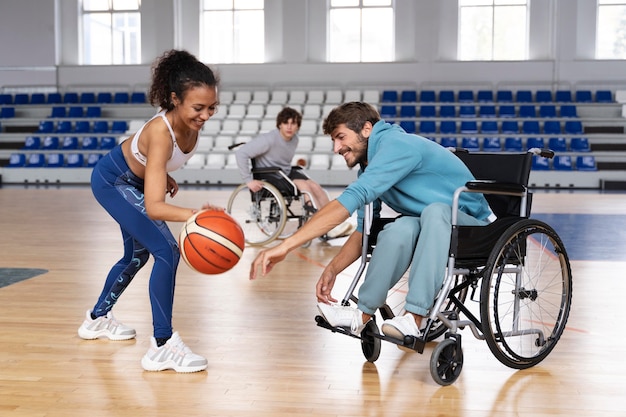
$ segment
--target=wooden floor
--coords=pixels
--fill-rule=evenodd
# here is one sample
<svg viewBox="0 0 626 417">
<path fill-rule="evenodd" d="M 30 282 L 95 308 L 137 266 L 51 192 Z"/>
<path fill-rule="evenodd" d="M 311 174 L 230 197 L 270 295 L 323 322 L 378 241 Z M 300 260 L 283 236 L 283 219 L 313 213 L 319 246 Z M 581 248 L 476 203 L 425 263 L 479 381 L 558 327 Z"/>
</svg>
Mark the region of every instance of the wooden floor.
<svg viewBox="0 0 626 417">
<path fill-rule="evenodd" d="M 626 237 L 622 228 L 588 244 L 588 259 L 571 261 L 574 280 L 573 305 L 566 332 L 550 356 L 536 367 L 519 372 L 506 367 L 495 359 L 484 342 L 478 340 L 467 330 L 463 331 L 464 369 L 456 384 L 443 388 L 433 381 L 428 370 L 432 344 L 421 354 L 404 352 L 384 342 L 379 360 L 374 363 L 366 363 L 357 340 L 316 327 L 314 286 L 323 267 L 339 248 L 317 240 L 308 248 L 295 251 L 267 277 L 252 282 L 247 279 L 249 266 L 258 249 L 246 248 L 242 261 L 231 272 L 218 276 L 201 276 L 180 262 L 173 324 L 190 348 L 209 359 L 208 371 L 191 374 L 143 372 L 139 361 L 147 349 L 152 326 L 146 285 L 151 264 L 141 271 L 115 308 L 116 317 L 137 329 L 137 340 L 120 342 L 80 340 L 76 332 L 86 312 L 94 303 L 109 267 L 120 257 L 121 245 L 118 227 L 95 202 L 88 188 L 0 188 L 0 268 L 43 268 L 50 272 L 0 289 L 0 415 L 5 416 L 357 416 L 626 416 L 626 338 L 621 323 L 626 288 Z M 626 211 L 626 194 L 552 192 L 535 194 L 534 212 L 611 215 L 623 221 Z M 198 207 L 204 202 L 225 205 L 230 190 L 182 189 L 176 199 L 181 204 Z M 608 251 L 621 254 L 621 259 L 607 261 L 598 256 Z M 352 275 L 346 272 L 336 294 L 340 297 Z M 618 235 L 621 243 L 605 245 Z M 176 234 L 180 223 L 171 225 Z"/>
</svg>

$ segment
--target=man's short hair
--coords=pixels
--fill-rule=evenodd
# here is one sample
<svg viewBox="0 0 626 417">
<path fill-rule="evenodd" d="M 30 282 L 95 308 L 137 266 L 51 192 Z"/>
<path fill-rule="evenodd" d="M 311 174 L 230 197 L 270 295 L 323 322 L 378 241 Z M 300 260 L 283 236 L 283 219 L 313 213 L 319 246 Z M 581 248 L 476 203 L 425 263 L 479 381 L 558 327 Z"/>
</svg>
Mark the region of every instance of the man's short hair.
<svg viewBox="0 0 626 417">
<path fill-rule="evenodd" d="M 301 113 L 294 109 L 289 107 L 284 107 L 278 114 L 276 118 L 276 128 L 280 127 L 281 124 L 286 123 L 291 119 L 300 127 L 302 121 L 302 117 Z"/>
<path fill-rule="evenodd" d="M 375 107 L 365 102 L 349 102 L 340 105 L 332 110 L 325 119 L 323 123 L 323 130 L 324 134 L 330 135 L 339 125 L 344 124 L 351 130 L 359 134 L 367 121 L 373 125 L 381 119 L 379 114 Z"/>
</svg>

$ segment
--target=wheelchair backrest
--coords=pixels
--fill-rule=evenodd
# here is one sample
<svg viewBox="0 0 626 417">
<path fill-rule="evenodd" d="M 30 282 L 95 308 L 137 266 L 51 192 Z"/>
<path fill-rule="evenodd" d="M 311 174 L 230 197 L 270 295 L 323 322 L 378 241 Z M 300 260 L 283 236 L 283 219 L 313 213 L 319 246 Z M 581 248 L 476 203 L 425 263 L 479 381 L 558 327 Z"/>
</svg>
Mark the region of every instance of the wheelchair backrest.
<svg viewBox="0 0 626 417">
<path fill-rule="evenodd" d="M 528 184 L 532 160 L 532 153 L 473 153 L 461 151 L 455 153 L 466 165 L 477 180 L 487 180 L 502 183 L 522 185 L 525 189 Z M 494 214 L 499 218 L 514 216 L 520 216 L 520 211 L 521 197 L 494 194 L 485 196 Z M 531 193 L 527 192 L 527 205 L 525 209 L 526 216 L 530 216 L 531 202 Z"/>
</svg>

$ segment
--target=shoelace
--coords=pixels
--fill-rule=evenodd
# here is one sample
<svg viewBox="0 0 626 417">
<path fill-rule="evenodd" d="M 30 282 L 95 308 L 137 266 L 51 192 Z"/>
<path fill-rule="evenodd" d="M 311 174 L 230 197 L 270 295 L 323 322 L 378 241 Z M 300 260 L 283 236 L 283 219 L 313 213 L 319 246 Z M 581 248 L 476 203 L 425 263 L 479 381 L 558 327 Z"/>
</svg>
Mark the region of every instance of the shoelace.
<svg viewBox="0 0 626 417">
<path fill-rule="evenodd" d="M 351 331 L 354 333 L 358 332 L 363 323 L 361 321 L 361 314 L 359 310 L 356 310 L 352 316 L 351 325 Z"/>
</svg>

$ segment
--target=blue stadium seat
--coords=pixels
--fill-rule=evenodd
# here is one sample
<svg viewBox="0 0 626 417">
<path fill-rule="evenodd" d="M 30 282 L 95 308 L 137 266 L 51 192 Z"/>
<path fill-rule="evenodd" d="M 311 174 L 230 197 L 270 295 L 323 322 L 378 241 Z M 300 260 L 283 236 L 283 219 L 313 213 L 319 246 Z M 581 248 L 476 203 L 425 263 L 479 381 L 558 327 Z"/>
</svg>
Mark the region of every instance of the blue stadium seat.
<svg viewBox="0 0 626 417">
<path fill-rule="evenodd" d="M 487 135 L 497 135 L 499 132 L 498 125 L 497 121 L 493 120 L 486 120 L 481 122 L 481 133 Z"/>
<path fill-rule="evenodd" d="M 531 169 L 534 170 L 540 170 L 544 171 L 546 170 L 550 170 L 550 166 L 549 159 L 538 155 L 533 155 L 532 161 L 532 165 Z"/>
<path fill-rule="evenodd" d="M 401 102 L 408 103 L 413 103 L 417 102 L 417 91 L 415 90 L 403 90 L 400 97 L 401 101 Z"/>
<path fill-rule="evenodd" d="M 557 116 L 556 111 L 556 106 L 552 104 L 544 104 L 539 107 L 539 116 L 543 118 L 552 118 Z"/>
<path fill-rule="evenodd" d="M 96 96 L 94 92 L 83 92 L 80 96 L 80 103 L 85 104 L 92 104 L 96 102 Z"/>
<path fill-rule="evenodd" d="M 512 103 L 513 101 L 513 92 L 510 90 L 498 90 L 496 93 L 496 101 L 500 103 Z"/>
<path fill-rule="evenodd" d="M 420 117 L 423 117 L 427 118 L 432 117 L 436 117 L 436 107 L 433 105 L 423 105 L 421 106 L 420 107 Z"/>
<path fill-rule="evenodd" d="M 9 158 L 9 162 L 7 166 L 9 168 L 15 168 L 24 167 L 26 164 L 26 155 L 22 153 L 12 153 Z"/>
<path fill-rule="evenodd" d="M 533 102 L 532 92 L 529 90 L 517 90 L 515 94 L 515 101 L 519 103 L 529 103 Z"/>
<path fill-rule="evenodd" d="M 455 121 L 447 120 L 445 120 L 440 123 L 440 133 L 445 134 L 457 133 L 457 125 Z"/>
<path fill-rule="evenodd" d="M 401 105 L 400 110 L 400 117 L 405 118 L 413 118 L 417 117 L 417 109 L 415 105 Z"/>
<path fill-rule="evenodd" d="M 461 105 L 459 108 L 459 117 L 472 118 L 476 117 L 476 110 L 475 106 L 471 105 Z"/>
<path fill-rule="evenodd" d="M 94 153 L 88 155 L 87 160 L 86 166 L 88 167 L 92 167 L 95 166 L 98 161 L 102 156 L 102 154 Z"/>
<path fill-rule="evenodd" d="M 552 162 L 553 169 L 561 171 L 570 171 L 573 169 L 572 162 L 572 157 L 569 155 L 556 155 L 553 159 L 553 164 Z"/>
<path fill-rule="evenodd" d="M 540 132 L 539 122 L 535 120 L 526 120 L 522 122 L 522 133 L 527 134 L 539 134 Z"/>
<path fill-rule="evenodd" d="M 55 150 L 59 149 L 60 144 L 59 139 L 59 137 L 55 136 L 46 136 L 43 141 L 43 143 L 41 149 L 46 150 Z"/>
<path fill-rule="evenodd" d="M 74 136 L 67 136 L 63 138 L 62 149 L 65 150 L 74 150 L 78 149 L 78 137 Z"/>
<path fill-rule="evenodd" d="M 130 99 L 130 103 L 135 104 L 142 104 L 146 103 L 146 93 L 137 91 L 131 94 Z"/>
<path fill-rule="evenodd" d="M 105 104 L 112 103 L 113 99 L 113 96 L 111 92 L 99 92 L 97 96 L 96 102 L 100 104 Z"/>
<path fill-rule="evenodd" d="M 49 117 L 56 118 L 63 118 L 67 116 L 67 111 L 66 107 L 62 106 L 53 106 L 51 110 L 51 113 Z"/>
<path fill-rule="evenodd" d="M 548 139 L 548 148 L 553 151 L 556 152 L 567 152 L 567 142 L 565 138 L 563 137 L 552 137 Z"/>
<path fill-rule="evenodd" d="M 57 133 L 68 133 L 72 131 L 73 125 L 72 127 L 72 122 L 68 120 L 62 120 L 57 123 L 57 125 L 55 131 Z"/>
<path fill-rule="evenodd" d="M 81 141 L 81 148 L 87 150 L 94 150 L 98 148 L 98 141 L 97 137 L 91 136 L 84 136 Z"/>
<path fill-rule="evenodd" d="M 28 156 L 28 162 L 26 166 L 35 168 L 38 167 L 44 167 L 46 162 L 45 157 L 45 155 L 40 153 L 33 153 Z"/>
<path fill-rule="evenodd" d="M 114 120 L 112 123 L 111 128 L 111 132 L 114 133 L 125 133 L 128 129 L 128 122 L 127 122 L 123 120 Z"/>
<path fill-rule="evenodd" d="M 48 153 L 46 159 L 46 166 L 50 168 L 58 168 L 63 167 L 65 163 L 64 159 L 64 155 L 60 153 Z"/>
<path fill-rule="evenodd" d="M 93 133 L 106 133 L 110 130 L 109 129 L 108 121 L 104 120 L 95 120 L 93 124 Z"/>
<path fill-rule="evenodd" d="M 569 117 L 574 118 L 578 117 L 577 110 L 575 105 L 561 105 L 559 113 L 561 117 Z"/>
<path fill-rule="evenodd" d="M 454 91 L 450 90 L 441 90 L 439 93 L 439 102 L 447 102 L 451 103 L 455 102 L 455 95 Z"/>
<path fill-rule="evenodd" d="M 502 117 L 516 117 L 516 113 L 515 106 L 511 105 L 500 105 L 499 108 L 499 116 Z"/>
<path fill-rule="evenodd" d="M 117 144 L 116 138 L 107 136 L 108 137 L 102 137 L 100 140 L 100 149 L 105 150 L 109 150 L 114 148 Z"/>
<path fill-rule="evenodd" d="M 596 102 L 601 103 L 612 103 L 613 101 L 612 92 L 609 90 L 597 90 L 596 93 Z"/>
<path fill-rule="evenodd" d="M 18 93 L 14 95 L 14 100 L 13 104 L 18 105 L 26 105 L 30 103 L 30 95 L 25 93 Z"/>
<path fill-rule="evenodd" d="M 102 114 L 102 110 L 100 106 L 88 106 L 86 110 L 85 116 L 89 118 L 100 118 Z"/>
<path fill-rule="evenodd" d="M 486 103 L 490 103 L 494 102 L 494 96 L 493 91 L 489 90 L 479 90 L 477 93 L 477 101 L 483 103 L 488 102 Z"/>
<path fill-rule="evenodd" d="M 586 138 L 579 137 L 575 137 L 571 139 L 570 144 L 570 150 L 573 152 L 590 152 L 591 150 L 589 142 L 590 141 Z"/>
<path fill-rule="evenodd" d="M 1 95 L 0 93 L 0 105 L 9 105 L 13 104 L 13 96 L 10 94 L 6 93 L 2 93 Z"/>
<path fill-rule="evenodd" d="M 521 105 L 519 108 L 519 115 L 520 117 L 529 118 L 534 118 L 537 116 L 536 113 L 536 109 L 534 105 Z"/>
<path fill-rule="evenodd" d="M 511 133 L 515 134 L 520 133 L 519 129 L 519 125 L 517 121 L 511 120 L 503 120 L 501 126 L 501 132 L 504 134 L 511 134 Z"/>
<path fill-rule="evenodd" d="M 66 166 L 69 168 L 79 168 L 84 166 L 84 155 L 80 153 L 71 153 L 67 155 L 67 162 Z"/>
<path fill-rule="evenodd" d="M 78 120 L 80 121 L 76 121 L 74 129 L 75 134 L 76 133 L 89 133 L 91 129 L 90 124 L 90 122 L 86 120 Z"/>
<path fill-rule="evenodd" d="M 425 135 L 432 134 L 436 133 L 436 125 L 435 121 L 427 120 L 429 121 L 423 120 L 419 122 L 419 133 Z"/>
<path fill-rule="evenodd" d="M 404 132 L 411 133 L 416 133 L 416 123 L 417 122 L 413 121 L 404 120 L 400 122 L 400 127 L 406 131 Z"/>
<path fill-rule="evenodd" d="M 461 147 L 471 152 L 475 152 L 480 151 L 480 145 L 479 141 L 477 137 L 463 137 L 462 139 L 462 143 Z"/>
<path fill-rule="evenodd" d="M 553 95 L 551 90 L 537 90 L 535 94 L 535 101 L 539 103 L 549 103 L 554 101 L 553 99 Z"/>
<path fill-rule="evenodd" d="M 576 169 L 580 171 L 597 171 L 597 167 L 595 157 L 590 155 L 586 155 L 582 156 L 576 156 Z"/>
<path fill-rule="evenodd" d="M 68 117 L 75 118 L 80 118 L 84 117 L 84 108 L 80 106 L 71 106 L 69 109 L 68 113 Z"/>
<path fill-rule="evenodd" d="M 422 90 L 421 92 L 420 90 L 419 101 L 422 102 L 435 102 L 436 100 L 436 94 L 434 90 Z"/>
<path fill-rule="evenodd" d="M 394 90 L 383 90 L 382 94 L 381 95 L 381 102 L 386 103 L 397 103 L 398 101 L 398 92 Z"/>
<path fill-rule="evenodd" d="M 572 92 L 569 90 L 557 90 L 555 93 L 555 101 L 560 103 L 567 102 L 572 102 Z"/>
<path fill-rule="evenodd" d="M 577 90 L 575 93 L 575 101 L 581 103 L 589 103 L 593 102 L 593 99 L 591 90 Z"/>
<path fill-rule="evenodd" d="M 44 93 L 32 93 L 31 96 L 30 104 L 35 105 L 41 105 L 45 104 L 46 100 L 46 97 Z"/>
<path fill-rule="evenodd" d="M 495 105 L 483 105 L 479 106 L 479 117 L 496 117 L 496 109 Z"/>
<path fill-rule="evenodd" d="M 569 120 L 565 122 L 564 131 L 565 133 L 574 135 L 578 135 L 583 133 L 583 129 L 582 122 L 577 120 Z"/>
<path fill-rule="evenodd" d="M 39 126 L 37 132 L 42 133 L 52 133 L 54 130 L 54 122 L 49 120 L 42 120 L 44 121 L 40 121 Z"/>
<path fill-rule="evenodd" d="M 78 93 L 74 92 L 66 92 L 63 97 L 63 103 L 70 104 L 76 104 L 79 102 L 79 98 Z"/>
<path fill-rule="evenodd" d="M 474 102 L 474 92 L 471 90 L 460 90 L 458 93 L 458 101 L 462 103 L 469 102 Z"/>
<path fill-rule="evenodd" d="M 505 139 L 504 146 L 504 150 L 508 152 L 522 152 L 524 148 L 523 147 L 522 139 L 519 137 L 506 137 Z"/>
<path fill-rule="evenodd" d="M 502 146 L 501 139 L 498 137 L 485 137 L 483 140 L 483 150 L 486 152 L 498 152 L 502 151 Z"/>
<path fill-rule="evenodd" d="M 441 105 L 440 108 L 440 117 L 444 118 L 451 117 L 456 117 L 456 109 L 454 105 Z"/>
<path fill-rule="evenodd" d="M 62 96 L 60 93 L 56 92 L 54 93 L 50 93 L 47 95 L 46 102 L 48 104 L 61 104 L 62 102 Z"/>
<path fill-rule="evenodd" d="M 456 148 L 458 145 L 458 139 L 455 137 L 443 137 L 440 142 L 441 146 L 445 147 L 449 147 Z"/>
<path fill-rule="evenodd" d="M 130 99 L 130 96 L 128 92 L 116 92 L 114 95 L 113 99 L 113 103 L 118 104 L 125 104 L 129 103 Z"/>
<path fill-rule="evenodd" d="M 478 133 L 478 128 L 476 120 L 462 120 L 460 126 L 460 133 Z"/>
<path fill-rule="evenodd" d="M 396 106 L 392 105 L 382 105 L 380 109 L 380 114 L 381 118 L 386 119 L 394 119 L 397 115 L 397 110 Z"/>
<path fill-rule="evenodd" d="M 543 138 L 539 137 L 528 137 L 526 143 L 526 149 L 529 150 L 535 148 L 544 149 L 545 147 L 545 141 Z"/>
<path fill-rule="evenodd" d="M 15 108 L 13 107 L 2 107 L 0 111 L 0 118 L 14 118 L 15 116 Z"/>
<path fill-rule="evenodd" d="M 27 150 L 36 150 L 40 149 L 41 145 L 41 138 L 38 136 L 29 136 L 25 138 L 25 143 L 22 149 Z"/>
<path fill-rule="evenodd" d="M 553 120 L 549 120 L 544 122 L 543 129 L 543 133 L 547 134 L 548 135 L 560 135 L 562 132 L 561 124 L 559 121 Z"/>
</svg>

